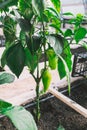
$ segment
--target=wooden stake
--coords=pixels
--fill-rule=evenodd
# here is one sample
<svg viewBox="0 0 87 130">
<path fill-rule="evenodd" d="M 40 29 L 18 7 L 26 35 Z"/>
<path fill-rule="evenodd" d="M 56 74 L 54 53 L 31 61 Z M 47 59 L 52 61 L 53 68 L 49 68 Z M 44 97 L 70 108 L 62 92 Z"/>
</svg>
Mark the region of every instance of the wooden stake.
<svg viewBox="0 0 87 130">
<path fill-rule="evenodd" d="M 56 90 L 50 87 L 49 90 L 49 92 L 59 99 L 63 102 L 69 106 L 82 115 L 86 118 L 87 118 L 87 109 L 83 107 L 77 103 L 66 96 L 62 94 Z"/>
</svg>

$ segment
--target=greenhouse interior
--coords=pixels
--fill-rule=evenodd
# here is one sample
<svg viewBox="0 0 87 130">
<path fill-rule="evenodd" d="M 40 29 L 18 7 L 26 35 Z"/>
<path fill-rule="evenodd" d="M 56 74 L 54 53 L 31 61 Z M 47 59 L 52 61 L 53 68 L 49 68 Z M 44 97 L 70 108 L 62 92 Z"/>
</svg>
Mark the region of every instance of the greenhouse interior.
<svg viewBox="0 0 87 130">
<path fill-rule="evenodd" d="M 1 0 L 0 3 L 0 130 L 87 130 L 87 0 L 23 0 Z"/>
</svg>

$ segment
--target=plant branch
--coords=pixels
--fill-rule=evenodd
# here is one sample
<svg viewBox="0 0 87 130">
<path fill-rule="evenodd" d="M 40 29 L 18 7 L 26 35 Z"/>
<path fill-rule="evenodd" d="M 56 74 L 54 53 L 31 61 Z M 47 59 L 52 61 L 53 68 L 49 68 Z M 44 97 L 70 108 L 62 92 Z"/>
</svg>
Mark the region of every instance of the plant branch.
<svg viewBox="0 0 87 130">
<path fill-rule="evenodd" d="M 40 84 L 39 71 L 39 59 L 37 54 L 38 65 L 37 63 L 37 72 L 36 85 L 36 103 L 37 101 L 36 108 L 36 118 L 37 124 L 40 118 L 40 93 L 39 92 Z"/>
<path fill-rule="evenodd" d="M 44 22 L 42 22 L 43 30 L 43 42 L 44 54 L 44 60 L 45 58 L 44 63 L 44 68 L 46 68 L 46 44 L 45 46 L 46 42 L 45 35 L 45 31 Z"/>
</svg>

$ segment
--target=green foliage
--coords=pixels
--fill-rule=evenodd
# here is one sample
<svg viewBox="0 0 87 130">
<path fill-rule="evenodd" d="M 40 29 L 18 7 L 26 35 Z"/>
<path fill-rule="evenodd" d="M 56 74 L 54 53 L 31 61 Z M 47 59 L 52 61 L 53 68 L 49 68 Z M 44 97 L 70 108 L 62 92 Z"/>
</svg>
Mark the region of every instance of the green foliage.
<svg viewBox="0 0 87 130">
<path fill-rule="evenodd" d="M 37 130 L 37 127 L 33 117 L 30 113 L 31 112 L 29 112 L 22 107 L 20 106 L 13 106 L 12 104 L 2 100 L 0 100 L 0 114 L 2 114 L 10 118 L 15 127 L 19 130 L 22 130 L 20 129 L 25 130 Z"/>
<path fill-rule="evenodd" d="M 31 0 L 19 0 L 19 8 L 21 15 L 23 15 L 24 18 L 30 20 L 31 20 L 32 16 L 33 16 L 33 12 L 31 2 Z"/>
<path fill-rule="evenodd" d="M 69 23 L 75 25 L 75 28 L 79 27 L 82 23 L 82 22 L 84 19 L 83 15 L 79 14 L 76 15 L 76 17 L 72 14 L 70 15 L 73 17 L 70 18 Z"/>
<path fill-rule="evenodd" d="M 80 26 L 84 18 L 82 14 L 77 14 L 75 20 L 75 25 L 76 27 Z"/>
<path fill-rule="evenodd" d="M 21 18 L 19 19 L 18 20 L 18 21 L 22 31 L 26 32 L 31 31 L 31 25 L 30 21 L 22 18 Z"/>
<path fill-rule="evenodd" d="M 62 77 L 63 72 L 65 72 L 66 78 L 67 76 L 68 86 L 68 91 L 70 95 L 70 73 L 67 65 L 65 60 L 59 55 L 58 56 L 62 62 L 57 61 L 59 62 L 58 66 L 58 71 L 60 76 Z M 60 68 L 59 67 L 62 67 L 62 69 Z M 60 63 L 61 66 L 59 66 Z M 64 75 L 63 74 L 63 76 L 64 76 Z"/>
<path fill-rule="evenodd" d="M 61 8 L 61 4 L 60 0 L 51 0 L 51 1 L 53 4 L 55 8 L 59 13 L 61 9 L 60 6 Z"/>
<path fill-rule="evenodd" d="M 6 40 L 7 43 L 11 44 L 16 38 L 16 23 L 11 17 L 7 16 L 5 16 L 4 21 L 4 29 L 3 29 Z"/>
<path fill-rule="evenodd" d="M 42 42 L 42 41 L 41 37 L 37 36 L 32 36 L 32 40 L 30 37 L 26 36 L 26 40 L 27 46 L 29 49 L 31 53 L 31 54 L 35 54 L 40 48 L 40 46 Z"/>
<path fill-rule="evenodd" d="M 84 41 L 82 45 L 87 51 L 87 43 L 85 42 Z"/>
<path fill-rule="evenodd" d="M 84 38 L 85 38 L 87 31 L 85 28 L 81 27 L 79 28 L 77 29 L 79 30 L 76 30 L 74 37 L 76 41 L 76 43 L 77 43 L 83 39 Z"/>
<path fill-rule="evenodd" d="M 9 67 L 14 74 L 15 74 L 18 78 L 23 69 L 25 64 L 25 52 L 23 46 L 22 46 L 20 41 L 17 41 L 19 42 L 15 44 L 10 47 L 9 48 L 6 53 L 6 62 Z"/>
<path fill-rule="evenodd" d="M 66 12 L 62 14 L 64 15 L 63 16 L 75 16 L 70 12 Z M 71 17 L 71 18 L 72 18 L 73 17 Z"/>
<path fill-rule="evenodd" d="M 0 84 L 9 83 L 13 82 L 15 78 L 15 76 L 9 73 L 7 73 L 3 72 L 5 73 L 0 73 Z"/>
<path fill-rule="evenodd" d="M 71 29 L 67 29 L 64 34 L 65 37 L 70 37 L 74 34 L 73 33 Z"/>
<path fill-rule="evenodd" d="M 72 55 L 69 44 L 67 40 L 64 40 L 64 49 L 62 55 L 62 56 L 66 62 L 67 65 L 70 72 L 71 72 L 72 66 L 72 58 L 71 60 L 72 56 Z"/>
<path fill-rule="evenodd" d="M 18 77 L 19 77 L 25 65 L 26 66 L 27 66 L 36 83 L 37 109 L 37 113 L 38 115 L 40 111 L 39 106 L 39 92 L 40 82 L 42 78 L 42 80 L 44 88 L 44 92 L 46 92 L 51 82 L 51 75 L 49 71 L 49 67 L 51 69 L 56 69 L 56 64 L 58 67 L 58 72 L 61 78 L 67 77 L 69 94 L 70 92 L 70 73 L 72 69 L 72 62 L 71 60 L 72 56 L 70 48 L 70 45 L 74 39 L 79 45 L 79 42 L 83 40 L 87 33 L 87 30 L 83 27 L 81 26 L 83 19 L 84 21 L 84 16 L 80 14 L 77 14 L 76 17 L 70 12 L 66 13 L 63 14 L 64 17 L 65 15 L 70 17 L 69 23 L 73 25 L 73 29 L 72 30 L 68 28 L 68 29 L 64 31 L 60 28 L 63 22 L 61 18 L 60 10 L 61 8 L 61 4 L 60 0 L 50 0 L 52 3 L 54 7 L 49 7 L 48 9 L 45 5 L 44 0 L 17 0 L 13 1 L 13 0 L 9 1 L 9 0 L 0 5 L 2 8 L 1 10 L 5 11 L 4 24 L 3 22 L 4 26 L 3 31 L 6 38 L 6 48 L 3 54 L 1 59 L 1 63 L 4 68 L 5 64 L 9 65 L 8 66 L 14 74 Z M 42 54 L 43 54 L 44 58 L 44 67 L 40 69 L 39 64 L 40 59 Z M 14 6 L 12 5 L 17 5 L 16 7 L 17 9 L 13 12 L 8 11 L 10 6 Z M 16 108 L 12 110 L 11 114 L 8 110 L 8 113 L 10 113 L 9 118 L 14 117 L 14 112 L 20 108 Z M 17 129 L 18 128 L 22 126 L 20 124 L 20 126 L 16 123 L 19 123 L 14 121 L 17 119 L 15 118 L 11 120 L 15 122 Z M 20 28 L 19 32 L 18 32 L 17 28 L 19 24 Z M 53 50 L 47 52 L 50 48 Z M 67 40 L 68 36 L 70 39 L 70 41 Z M 44 72 L 40 73 L 41 69 L 44 70 L 42 71 Z M 48 62 L 46 61 L 47 59 L 48 57 Z M 28 129 L 25 126 L 26 130 Z M 85 44 L 85 48 L 87 48 Z M 19 115 L 17 115 L 18 117 L 19 119 Z M 6 115 L 8 116 L 7 112 Z M 51 32 L 50 30 L 51 27 Z M 49 61 L 49 66 L 48 64 Z"/>
<path fill-rule="evenodd" d="M 3 1 L 1 0 L 0 3 L 0 9 L 2 9 L 9 3 L 10 3 L 11 0 Z"/>
<path fill-rule="evenodd" d="M 65 130 L 65 128 L 61 125 L 60 124 L 57 130 Z"/>
<path fill-rule="evenodd" d="M 45 7 L 45 5 L 44 0 L 32 0 L 32 5 L 34 9 L 36 15 L 37 15 L 43 19 L 43 14 Z"/>
<path fill-rule="evenodd" d="M 61 59 L 58 59 L 58 71 L 60 78 L 61 79 L 65 77 L 66 76 L 65 67 Z M 62 68 L 62 69 L 61 70 L 61 68 Z"/>
<path fill-rule="evenodd" d="M 12 104 L 0 99 L 0 113 L 2 113 L 8 109 L 10 107 L 12 107 Z"/>
<path fill-rule="evenodd" d="M 58 70 L 60 78 L 61 79 L 65 77 L 67 75 L 68 77 L 67 73 L 68 75 L 70 71 L 71 73 L 72 67 L 72 58 L 71 60 L 72 56 L 70 49 L 70 46 L 69 46 L 67 41 L 65 39 L 64 42 L 64 48 L 62 53 L 62 57 L 66 63 L 64 64 L 62 60 L 60 59 L 62 58 L 58 59 Z M 67 67 L 69 72 L 66 71 L 66 65 Z M 71 82 L 69 80 L 67 81 Z M 69 79 L 69 77 L 67 78 Z M 62 69 L 61 70 L 61 68 L 62 68 Z"/>
<path fill-rule="evenodd" d="M 9 11 L 9 7 L 16 5 L 17 5 L 18 1 L 18 0 L 13 1 L 15 0 L 1 0 L 0 3 L 0 11 L 4 10 L 5 11 Z"/>
<path fill-rule="evenodd" d="M 37 55 L 32 55 L 28 48 L 25 48 L 25 54 L 26 56 L 25 65 L 28 66 L 28 67 L 30 71 L 30 72 L 34 72 L 35 69 L 38 63 L 37 59 Z"/>
<path fill-rule="evenodd" d="M 57 56 L 57 54 L 61 54 L 63 50 L 64 43 L 63 38 L 59 35 L 53 34 L 48 36 L 48 41 L 50 45 L 51 46 L 52 46 L 56 54 Z"/>
<path fill-rule="evenodd" d="M 16 107 L 12 107 L 7 110 L 3 112 L 3 114 L 9 117 L 12 121 L 15 126 L 18 130 L 37 130 L 37 127 L 34 120 L 32 114 L 31 116 L 30 112 L 26 111 L 23 107 L 19 106 L 14 106 Z"/>
<path fill-rule="evenodd" d="M 8 49 L 6 48 L 3 53 L 0 60 L 1 60 L 1 65 L 3 69 L 6 64 L 6 53 Z"/>
<path fill-rule="evenodd" d="M 50 7 L 49 7 L 44 11 L 46 12 L 44 12 L 47 17 L 50 23 L 51 20 L 50 26 L 52 26 L 50 27 L 54 26 L 52 27 L 56 29 L 56 31 L 60 31 L 59 30 L 61 26 L 61 20 L 60 15 L 54 8 Z"/>
</svg>

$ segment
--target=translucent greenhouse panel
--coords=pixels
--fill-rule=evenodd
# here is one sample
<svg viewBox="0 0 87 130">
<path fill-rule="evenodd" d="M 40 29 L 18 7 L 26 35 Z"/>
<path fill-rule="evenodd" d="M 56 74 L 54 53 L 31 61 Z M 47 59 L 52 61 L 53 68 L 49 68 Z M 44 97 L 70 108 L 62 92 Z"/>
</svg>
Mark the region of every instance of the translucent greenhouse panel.
<svg viewBox="0 0 87 130">
<path fill-rule="evenodd" d="M 64 0 L 61 0 L 62 8 L 62 13 L 69 12 L 73 13 L 75 15 L 79 13 L 84 14 L 85 14 L 84 0 L 66 0 L 68 1 Z"/>
</svg>

